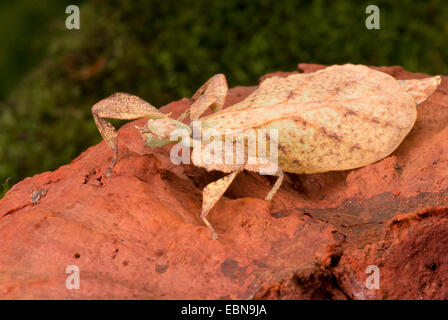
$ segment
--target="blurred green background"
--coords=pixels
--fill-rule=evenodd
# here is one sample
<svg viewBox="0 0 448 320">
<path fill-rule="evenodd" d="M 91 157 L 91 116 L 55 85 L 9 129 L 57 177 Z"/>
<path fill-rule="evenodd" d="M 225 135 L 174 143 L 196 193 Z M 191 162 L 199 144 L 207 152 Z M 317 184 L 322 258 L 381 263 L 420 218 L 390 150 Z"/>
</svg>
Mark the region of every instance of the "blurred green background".
<svg viewBox="0 0 448 320">
<path fill-rule="evenodd" d="M 295 70 L 298 62 L 333 64 L 349 62 L 371 65 L 401 65 L 408 70 L 436 74 L 448 74 L 448 4 L 446 0 L 415 1 L 291 1 L 269 0 L 256 1 L 230 0 L 159 1 L 151 0 L 104 0 L 82 1 L 44 0 L 36 1 L 22 0 L 0 3 L 0 193 L 0 197 L 10 186 L 23 178 L 67 164 L 82 151 L 101 140 L 90 113 L 90 107 L 99 100 L 117 91 L 123 91 L 135 94 L 157 106 L 191 95 L 205 81 L 215 73 L 225 73 L 230 86 L 256 84 L 258 77 L 268 72 Z M 66 30 L 65 25 L 65 7 L 70 4 L 79 5 L 81 10 L 81 30 Z M 381 30 L 366 30 L 366 6 L 373 3 L 380 8 Z"/>
</svg>

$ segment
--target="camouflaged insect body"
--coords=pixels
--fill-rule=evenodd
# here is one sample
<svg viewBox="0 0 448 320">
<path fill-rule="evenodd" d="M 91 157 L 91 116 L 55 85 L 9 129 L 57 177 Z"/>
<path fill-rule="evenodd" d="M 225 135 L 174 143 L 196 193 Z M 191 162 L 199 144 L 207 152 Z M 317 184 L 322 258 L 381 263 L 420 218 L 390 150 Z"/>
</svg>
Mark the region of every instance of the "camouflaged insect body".
<svg viewBox="0 0 448 320">
<path fill-rule="evenodd" d="M 433 92 L 440 82 L 440 76 L 420 80 L 398 81 L 387 74 L 373 70 L 365 66 L 345 65 L 330 67 L 314 73 L 292 75 L 285 78 L 274 77 L 266 79 L 257 90 L 240 102 L 219 112 L 200 119 L 204 128 L 213 128 L 224 133 L 225 129 L 243 130 L 254 129 L 277 129 L 279 134 L 278 143 L 279 165 L 285 172 L 302 173 L 313 173 L 358 168 L 377 161 L 392 153 L 406 136 L 414 125 L 417 113 L 416 104 Z M 409 92 L 405 89 L 412 90 L 418 101 Z"/>
<path fill-rule="evenodd" d="M 143 99 L 124 93 L 117 93 L 95 104 L 92 108 L 94 119 L 101 134 L 113 150 L 113 158 L 105 176 L 110 176 L 118 155 L 116 129 L 104 118 L 132 119 L 147 117 L 149 121 L 142 127 L 137 127 L 148 146 L 159 147 L 173 142 L 171 132 L 180 129 L 187 133 L 188 143 L 181 139 L 181 146 L 194 149 L 191 158 L 194 165 L 210 170 L 218 170 L 229 174 L 205 187 L 203 191 L 202 211 L 200 216 L 211 232 L 214 240 L 218 235 L 206 217 L 241 170 L 257 171 L 263 175 L 269 167 L 268 174 L 279 176 L 265 199 L 270 201 L 282 184 L 284 172 L 299 173 L 315 173 L 358 168 L 385 158 L 397 148 L 413 127 L 417 116 L 417 105 L 429 97 L 437 88 L 441 80 L 440 76 L 409 80 L 397 80 L 389 75 L 362 65 L 333 66 L 314 73 L 291 75 L 285 78 L 273 77 L 263 81 L 255 91 L 242 101 L 223 110 L 228 88 L 225 76 L 218 74 L 209 79 L 193 96 L 191 106 L 176 120 L 161 112 Z M 264 151 L 258 143 L 254 153 L 245 137 L 259 137 L 265 135 Z M 232 154 L 223 145 L 228 143 L 229 131 Z M 208 108 L 212 108 L 213 114 L 201 117 Z M 188 125 L 181 121 L 190 114 L 190 121 Z M 195 127 L 199 122 L 200 134 L 195 136 Z M 214 133 L 205 139 L 207 130 Z"/>
</svg>

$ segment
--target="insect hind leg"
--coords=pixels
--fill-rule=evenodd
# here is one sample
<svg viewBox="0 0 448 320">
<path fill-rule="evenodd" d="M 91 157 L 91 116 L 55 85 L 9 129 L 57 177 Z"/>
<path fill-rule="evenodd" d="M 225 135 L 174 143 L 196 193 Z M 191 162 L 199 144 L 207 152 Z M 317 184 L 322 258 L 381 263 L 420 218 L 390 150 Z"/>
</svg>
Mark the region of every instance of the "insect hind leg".
<svg viewBox="0 0 448 320">
<path fill-rule="evenodd" d="M 265 200 L 270 201 L 279 189 L 281 186 L 284 178 L 284 174 L 283 170 L 279 169 L 278 173 L 278 177 L 274 185 L 267 195 L 265 199 Z"/>
</svg>

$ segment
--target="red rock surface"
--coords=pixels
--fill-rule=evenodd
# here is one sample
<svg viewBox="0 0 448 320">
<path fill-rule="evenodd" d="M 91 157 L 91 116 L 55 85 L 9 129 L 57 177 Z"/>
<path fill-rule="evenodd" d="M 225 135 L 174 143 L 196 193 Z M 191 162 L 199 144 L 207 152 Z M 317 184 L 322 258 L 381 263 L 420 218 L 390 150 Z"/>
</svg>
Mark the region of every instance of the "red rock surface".
<svg viewBox="0 0 448 320">
<path fill-rule="evenodd" d="M 189 165 L 176 166 L 169 161 L 169 147 L 151 148 L 145 146 L 133 125 L 142 125 L 145 119 L 130 123 L 119 129 L 119 161 L 111 178 L 103 177 L 113 153 L 104 142 L 88 149 L 71 163 L 51 172 L 46 172 L 24 180 L 14 186 L 0 202 L 0 297 L 16 299 L 223 299 L 448 299 L 448 79 L 444 76 L 440 88 L 418 108 L 418 120 L 413 130 L 395 152 L 384 160 L 357 170 L 309 175 L 287 174 L 283 185 L 270 204 L 263 199 L 275 179 L 247 172 L 241 173 L 210 214 L 210 219 L 220 236 L 218 240 L 211 240 L 209 232 L 198 217 L 201 205 L 201 190 L 208 183 L 222 176 L 219 172 L 209 172 Z M 69 264 L 80 268 L 80 290 L 68 290 L 65 284 Z M 366 267 L 377 265 L 380 272 L 379 290 L 366 288 Z M 399 79 L 420 78 L 426 75 L 407 72 L 400 67 L 378 67 Z M 256 87 L 237 87 L 230 90 L 227 105 L 237 102 L 249 94 Z M 190 105 L 188 98 L 166 105 L 162 110 L 177 115 Z M 310 72 L 326 67 L 319 65 L 300 64 L 299 69 Z M 33 191 L 43 190 L 42 194 L 31 201 Z"/>
</svg>

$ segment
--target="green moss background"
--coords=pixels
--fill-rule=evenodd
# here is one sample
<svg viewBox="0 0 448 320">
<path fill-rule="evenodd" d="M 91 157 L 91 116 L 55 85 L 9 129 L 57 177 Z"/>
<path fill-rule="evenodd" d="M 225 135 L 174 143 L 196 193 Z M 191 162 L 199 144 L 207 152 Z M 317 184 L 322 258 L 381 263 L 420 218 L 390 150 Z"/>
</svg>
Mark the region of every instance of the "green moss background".
<svg viewBox="0 0 448 320">
<path fill-rule="evenodd" d="M 278 70 L 295 70 L 298 62 L 333 64 L 349 62 L 373 65 L 401 65 L 409 70 L 437 74 L 448 74 L 448 3 L 444 0 L 416 1 L 289 1 L 269 0 L 253 1 L 231 0 L 158 1 L 150 0 L 108 0 L 74 1 L 49 0 L 33 1 L 24 0 L 0 5 L 0 40 L 2 47 L 0 56 L 0 196 L 13 184 L 23 178 L 67 164 L 82 151 L 101 140 L 90 113 L 90 107 L 99 100 L 117 91 L 124 91 L 138 95 L 158 107 L 191 94 L 214 73 L 225 73 L 230 86 L 255 84 L 259 75 Z M 81 9 L 81 30 L 65 30 L 65 7 L 69 4 L 79 4 Z M 365 9 L 370 3 L 380 7 L 381 30 L 367 30 L 365 26 Z"/>
</svg>

